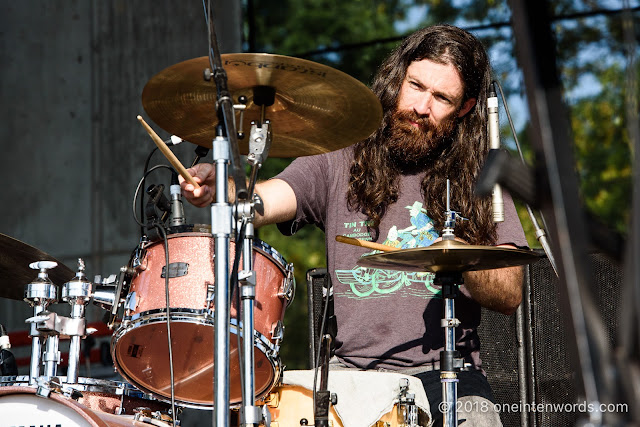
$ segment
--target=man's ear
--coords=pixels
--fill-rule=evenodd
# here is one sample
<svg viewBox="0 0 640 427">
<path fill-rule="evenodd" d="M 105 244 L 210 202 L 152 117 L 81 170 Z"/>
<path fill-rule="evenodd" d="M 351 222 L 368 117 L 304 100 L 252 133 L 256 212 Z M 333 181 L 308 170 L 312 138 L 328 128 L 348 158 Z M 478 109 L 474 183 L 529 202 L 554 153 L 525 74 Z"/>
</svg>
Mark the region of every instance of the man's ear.
<svg viewBox="0 0 640 427">
<path fill-rule="evenodd" d="M 460 118 L 467 114 L 475 105 L 476 103 L 476 98 L 471 98 L 464 102 L 464 103 L 458 115 L 458 118 Z"/>
</svg>

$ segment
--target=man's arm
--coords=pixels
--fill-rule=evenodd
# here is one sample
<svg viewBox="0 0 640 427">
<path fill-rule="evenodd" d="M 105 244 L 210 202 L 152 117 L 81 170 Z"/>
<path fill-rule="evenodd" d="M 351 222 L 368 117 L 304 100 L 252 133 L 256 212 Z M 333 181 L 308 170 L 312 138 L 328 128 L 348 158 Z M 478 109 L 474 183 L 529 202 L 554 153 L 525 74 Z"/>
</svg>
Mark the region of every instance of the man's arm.
<svg viewBox="0 0 640 427">
<path fill-rule="evenodd" d="M 257 227 L 264 225 L 287 221 L 295 218 L 297 206 L 296 196 L 292 189 L 285 181 L 278 179 L 273 179 L 256 184 L 255 192 L 262 198 L 264 209 L 264 214 L 257 213 L 253 224 Z M 199 207 L 206 207 L 215 201 L 215 166 L 209 163 L 201 163 L 187 170 L 201 187 L 196 189 L 193 185 L 186 182 L 180 177 L 180 181 L 183 195 L 193 205 Z M 234 203 L 235 191 L 233 181 L 229 179 L 229 202 Z"/>
<path fill-rule="evenodd" d="M 523 267 L 517 266 L 490 270 L 472 271 L 463 273 L 464 285 L 471 295 L 472 298 L 484 307 L 508 315 L 513 314 L 521 302 L 522 298 L 523 280 Z M 498 246 L 514 248 L 512 245 L 500 245 Z"/>
</svg>

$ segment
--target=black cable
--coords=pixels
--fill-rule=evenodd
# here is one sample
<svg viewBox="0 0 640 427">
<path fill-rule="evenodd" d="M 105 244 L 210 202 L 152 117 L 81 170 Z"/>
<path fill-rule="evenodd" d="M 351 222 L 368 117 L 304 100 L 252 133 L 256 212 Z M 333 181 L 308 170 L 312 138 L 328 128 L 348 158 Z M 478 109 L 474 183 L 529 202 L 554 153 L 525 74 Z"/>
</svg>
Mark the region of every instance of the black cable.
<svg viewBox="0 0 640 427">
<path fill-rule="evenodd" d="M 173 357 L 171 333 L 170 306 L 169 286 L 170 266 L 170 259 L 169 254 L 168 239 L 164 228 L 161 224 L 155 223 L 154 226 L 163 239 L 165 251 L 165 263 L 166 267 L 165 276 L 165 292 L 167 333 L 168 349 L 169 358 L 170 376 L 172 422 L 175 427 L 176 416 L 175 403 L 175 391 L 174 372 Z"/>
<path fill-rule="evenodd" d="M 323 346 L 323 342 L 322 344 L 327 319 L 328 309 L 330 297 L 330 289 L 329 284 L 330 279 L 329 272 L 327 272 L 326 281 L 327 279 L 327 284 L 325 300 L 325 305 L 324 307 L 319 336 L 320 336 L 320 340 L 317 347 L 317 350 L 314 362 L 314 371 L 313 394 L 313 403 L 314 417 L 315 415 L 317 386 L 318 371 L 319 373 L 320 358 L 321 350 Z"/>
<path fill-rule="evenodd" d="M 243 389 L 244 379 L 243 375 L 244 371 L 245 357 L 242 348 L 240 334 L 241 304 L 238 277 L 239 260 L 242 252 L 246 230 L 246 221 L 242 220 L 239 232 L 236 233 L 235 240 L 235 251 L 231 274 L 229 278 L 229 286 L 231 290 L 231 300 L 235 298 L 236 302 L 237 332 L 236 336 L 238 349 L 238 355 L 241 389 Z M 247 339 L 246 329 L 246 325 L 243 324 L 243 339 Z M 254 395 L 249 402 L 249 404 L 253 404 Z M 253 340 L 252 335 L 248 339 Z"/>
<path fill-rule="evenodd" d="M 148 169 L 150 161 L 153 155 L 158 149 L 158 147 L 154 147 L 148 155 L 144 165 L 142 187 L 144 187 L 145 179 Z M 144 212 L 145 207 L 144 206 L 144 191 L 141 198 L 140 207 L 140 218 L 144 218 L 145 213 Z M 145 234 L 144 225 L 141 225 L 140 235 L 142 236 Z M 135 200 L 134 205 L 135 207 Z"/>
<path fill-rule="evenodd" d="M 146 177 L 152 172 L 160 168 L 165 168 L 169 170 L 173 173 L 174 169 L 167 165 L 161 164 L 153 167 L 146 172 L 145 173 L 139 182 L 136 188 L 133 199 L 132 207 L 134 219 L 139 226 L 144 227 L 147 225 L 140 221 L 136 213 L 136 203 L 139 191 L 144 182 Z"/>
</svg>

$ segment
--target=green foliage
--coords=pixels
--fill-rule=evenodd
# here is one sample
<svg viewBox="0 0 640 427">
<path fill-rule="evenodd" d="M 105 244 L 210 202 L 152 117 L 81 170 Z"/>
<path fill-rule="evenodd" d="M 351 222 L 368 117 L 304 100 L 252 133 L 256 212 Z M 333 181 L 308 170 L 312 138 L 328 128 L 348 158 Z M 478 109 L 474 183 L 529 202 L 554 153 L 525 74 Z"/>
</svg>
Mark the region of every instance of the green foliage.
<svg viewBox="0 0 640 427">
<path fill-rule="evenodd" d="M 573 105 L 572 117 L 572 128 L 574 136 L 577 167 L 580 179 L 582 195 L 587 209 L 613 230 L 624 233 L 629 219 L 632 183 L 631 153 L 627 131 L 624 98 L 624 71 L 616 64 L 601 73 L 600 82 L 606 89 L 596 96 L 581 99 Z"/>
</svg>

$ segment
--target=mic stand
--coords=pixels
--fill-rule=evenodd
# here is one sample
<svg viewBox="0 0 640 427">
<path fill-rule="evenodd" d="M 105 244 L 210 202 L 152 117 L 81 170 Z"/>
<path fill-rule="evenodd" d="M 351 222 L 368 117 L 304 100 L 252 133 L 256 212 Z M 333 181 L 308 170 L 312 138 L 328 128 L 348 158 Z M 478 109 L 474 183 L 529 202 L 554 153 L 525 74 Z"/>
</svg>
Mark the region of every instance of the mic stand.
<svg viewBox="0 0 640 427">
<path fill-rule="evenodd" d="M 229 410 L 230 400 L 230 388 L 229 384 L 230 372 L 229 354 L 230 318 L 229 269 L 229 243 L 232 226 L 232 207 L 228 201 L 228 186 L 229 140 L 222 136 L 217 136 L 213 142 L 213 154 L 216 172 L 216 189 L 215 202 L 211 207 L 211 229 L 214 240 L 214 253 L 213 258 L 215 273 L 213 296 L 212 289 L 208 289 L 208 302 L 214 295 L 214 328 L 215 332 L 214 347 L 214 397 L 213 426 L 229 426 L 230 418 Z"/>
<path fill-rule="evenodd" d="M 211 209 L 212 217 L 212 234 L 214 238 L 215 301 L 214 326 L 215 333 L 214 346 L 214 401 L 213 426 L 226 427 L 230 425 L 230 366 L 229 362 L 230 310 L 229 271 L 229 243 L 233 218 L 232 208 L 229 203 L 228 192 L 229 164 L 231 160 L 233 180 L 235 184 L 236 202 L 247 199 L 246 181 L 241 166 L 233 113 L 233 102 L 227 86 L 227 75 L 223 68 L 216 36 L 211 1 L 208 1 L 207 16 L 209 35 L 209 60 L 211 68 L 203 71 L 205 80 L 214 79 L 217 91 L 216 106 L 218 121 L 218 133 L 213 142 L 213 154 L 216 171 L 216 199 Z"/>
<path fill-rule="evenodd" d="M 255 404 L 255 391 L 254 340 L 254 313 L 256 274 L 253 268 L 253 250 L 255 209 L 262 213 L 262 203 L 258 195 L 254 195 L 251 201 L 243 201 L 237 204 L 236 217 L 239 231 L 243 222 L 245 228 L 244 241 L 236 244 L 243 243 L 243 255 L 242 270 L 238 273 L 240 285 L 242 328 L 242 346 L 243 364 L 241 368 L 243 375 L 242 394 L 241 425 L 246 426 L 260 425 L 262 418 L 261 410 Z M 266 120 L 257 124 L 252 122 L 247 161 L 251 168 L 249 187 L 250 194 L 252 194 L 257 180 L 257 173 L 266 158 L 271 142 L 270 122 Z M 241 328 L 238 323 L 238 333 Z"/>
<path fill-rule="evenodd" d="M 204 77 L 207 81 L 213 78 L 217 89 L 216 108 L 218 112 L 219 124 L 223 125 L 229 141 L 231 160 L 232 173 L 231 174 L 235 184 L 236 200 L 244 200 L 248 199 L 245 177 L 241 165 L 237 135 L 235 128 L 233 105 L 233 101 L 229 92 L 227 82 L 227 74 L 223 68 L 215 30 L 211 1 L 209 1 L 207 16 L 209 35 L 209 60 L 211 69 L 204 70 Z"/>
<path fill-rule="evenodd" d="M 324 334 L 320 343 L 321 351 L 320 357 L 321 363 L 320 388 L 315 392 L 314 423 L 314 427 L 329 427 L 329 408 L 330 404 L 336 405 L 337 401 L 336 396 L 331 394 L 328 388 L 328 378 L 330 351 L 332 339 L 330 334 Z"/>
</svg>

